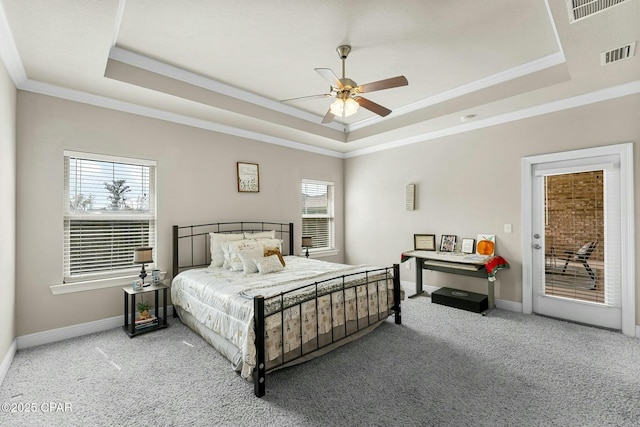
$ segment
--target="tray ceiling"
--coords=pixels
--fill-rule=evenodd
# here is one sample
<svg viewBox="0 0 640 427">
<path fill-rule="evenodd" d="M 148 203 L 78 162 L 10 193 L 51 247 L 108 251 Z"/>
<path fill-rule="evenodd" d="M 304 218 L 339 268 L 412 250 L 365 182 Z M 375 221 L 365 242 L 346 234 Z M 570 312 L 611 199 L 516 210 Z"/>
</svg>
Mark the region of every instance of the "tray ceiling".
<svg viewBox="0 0 640 427">
<path fill-rule="evenodd" d="M 387 2 L 329 0 L 305 2 L 291 0 L 214 2 L 210 1 L 116 0 L 81 2 L 66 0 L 1 0 L 0 34 L 4 40 L 0 46 L 0 53 L 19 89 L 49 94 L 269 142 L 340 156 L 356 155 L 512 119 L 570 106 L 639 92 L 640 61 L 634 51 L 629 58 L 602 66 L 600 54 L 640 41 L 640 1 L 628 0 L 571 24 L 570 5 L 564 0 L 515 1 L 511 0 L 461 0 L 454 2 L 415 0 Z M 335 48 L 345 43 L 353 47 L 346 63 L 346 76 L 361 84 L 399 75 L 407 77 L 410 85 L 366 94 L 367 98 L 394 111 L 384 119 L 362 108 L 353 116 L 325 125 L 320 124 L 332 100 L 327 98 L 281 103 L 283 99 L 326 93 L 330 87 L 313 69 L 330 68 L 341 77 L 341 63 Z"/>
</svg>

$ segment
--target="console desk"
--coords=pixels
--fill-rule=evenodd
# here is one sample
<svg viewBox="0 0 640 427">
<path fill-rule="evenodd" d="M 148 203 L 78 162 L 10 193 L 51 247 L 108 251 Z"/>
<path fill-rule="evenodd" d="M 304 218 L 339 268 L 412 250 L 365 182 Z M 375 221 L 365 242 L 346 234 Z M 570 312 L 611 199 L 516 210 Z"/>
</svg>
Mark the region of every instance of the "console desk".
<svg viewBox="0 0 640 427">
<path fill-rule="evenodd" d="M 408 297 L 411 298 L 422 295 L 428 296 L 423 289 L 423 270 L 428 270 L 481 278 L 487 280 L 488 292 L 488 301 L 489 311 L 495 307 L 494 283 L 497 271 L 505 268 L 509 268 L 509 264 L 501 256 L 486 256 L 473 254 L 447 253 L 433 251 L 415 250 L 402 252 L 401 262 L 404 262 L 412 258 L 416 258 L 416 293 Z"/>
</svg>

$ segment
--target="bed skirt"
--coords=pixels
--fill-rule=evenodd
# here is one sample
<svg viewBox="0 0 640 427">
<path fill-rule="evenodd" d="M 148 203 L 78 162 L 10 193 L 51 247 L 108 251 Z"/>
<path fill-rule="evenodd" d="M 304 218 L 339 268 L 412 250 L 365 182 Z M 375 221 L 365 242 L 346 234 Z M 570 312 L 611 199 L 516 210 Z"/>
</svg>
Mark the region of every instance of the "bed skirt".
<svg viewBox="0 0 640 427">
<path fill-rule="evenodd" d="M 281 365 L 276 361 L 267 362 L 267 371 L 273 371 L 297 365 L 321 356 L 344 345 L 356 340 L 364 336 L 373 331 L 389 318 L 384 318 L 338 341 L 331 343 L 331 332 L 320 335 L 320 341 L 326 344 L 325 346 L 313 351 L 309 351 L 306 347 L 309 343 L 303 345 L 304 356 L 299 357 L 299 350 L 294 350 L 284 355 L 285 360 L 294 359 Z M 238 372 L 242 371 L 242 352 L 239 348 L 204 325 L 188 312 L 178 306 L 174 306 L 174 313 L 177 313 L 182 323 L 199 335 L 209 344 L 230 361 L 232 369 Z M 251 381 L 251 376 L 246 380 Z"/>
</svg>

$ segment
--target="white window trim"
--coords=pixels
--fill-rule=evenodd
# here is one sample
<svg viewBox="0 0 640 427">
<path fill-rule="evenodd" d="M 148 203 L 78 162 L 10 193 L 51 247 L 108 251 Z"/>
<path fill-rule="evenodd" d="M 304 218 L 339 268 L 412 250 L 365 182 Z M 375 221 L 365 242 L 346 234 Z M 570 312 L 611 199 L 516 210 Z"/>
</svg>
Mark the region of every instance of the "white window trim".
<svg viewBox="0 0 640 427">
<path fill-rule="evenodd" d="M 58 295 L 85 291 L 117 287 L 131 286 L 133 281 L 139 279 L 139 275 L 135 274 L 122 276 L 75 282 L 51 285 L 49 287 L 53 295 Z M 147 281 L 151 280 L 149 272 Z M 162 274 L 166 275 L 166 271 L 161 271 Z M 148 268 L 147 271 L 151 271 Z"/>
<path fill-rule="evenodd" d="M 311 254 L 316 255 L 312 258 L 317 258 L 333 256 L 337 255 L 340 251 L 336 249 L 335 242 L 335 182 L 302 178 L 301 184 L 315 184 L 328 186 L 332 186 L 332 199 L 330 202 L 330 209 L 331 213 L 329 217 L 332 225 L 330 247 L 325 248 L 309 249 L 310 258 Z M 315 215 L 311 214 L 306 216 L 306 218 L 326 218 L 329 216 L 321 215 Z M 303 247 L 302 251 L 303 257 L 305 252 Z M 300 219 L 303 219 L 302 215 Z"/>
<path fill-rule="evenodd" d="M 337 255 L 341 252 L 337 249 L 333 248 L 334 249 L 309 249 L 309 257 L 312 258 L 323 258 Z M 300 254 L 300 256 L 305 256 L 305 251 L 303 250 Z"/>
<path fill-rule="evenodd" d="M 122 272 L 121 275 L 105 277 L 103 276 L 96 278 L 84 280 L 82 279 L 67 281 L 61 280 L 61 282 L 48 286 L 53 295 L 57 295 L 101 289 L 131 285 L 134 280 L 139 279 L 139 275 L 127 272 Z M 157 167 L 157 162 L 153 160 L 115 156 L 109 155 L 69 150 L 63 150 L 63 158 L 70 157 L 77 157 L 81 158 L 89 156 L 93 160 L 120 163 L 133 163 L 146 166 Z M 154 212 L 152 216 L 156 228 L 155 233 L 156 242 L 154 248 L 154 258 L 158 261 L 160 254 L 157 248 L 157 238 L 158 234 L 157 225 L 157 196 L 158 192 L 157 175 L 157 169 L 154 175 L 154 185 L 156 197 L 154 205 Z M 145 269 L 149 271 L 158 267 L 155 263 L 145 265 Z M 103 219 L 111 219 L 112 215 L 105 215 Z M 87 217 L 95 218 L 95 216 L 87 215 Z M 166 275 L 166 271 L 162 272 Z"/>
</svg>

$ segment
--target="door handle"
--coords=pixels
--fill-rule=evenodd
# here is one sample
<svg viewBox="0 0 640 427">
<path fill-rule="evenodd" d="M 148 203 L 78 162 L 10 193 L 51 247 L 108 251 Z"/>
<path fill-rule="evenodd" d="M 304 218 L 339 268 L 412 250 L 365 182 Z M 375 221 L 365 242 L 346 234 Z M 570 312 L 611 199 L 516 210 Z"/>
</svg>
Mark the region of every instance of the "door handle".
<svg viewBox="0 0 640 427">
<path fill-rule="evenodd" d="M 535 249 L 541 249 L 541 245 L 537 244 L 534 244 L 533 247 Z"/>
</svg>

